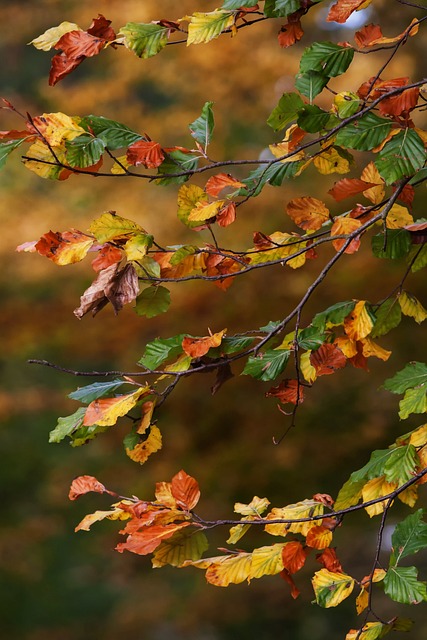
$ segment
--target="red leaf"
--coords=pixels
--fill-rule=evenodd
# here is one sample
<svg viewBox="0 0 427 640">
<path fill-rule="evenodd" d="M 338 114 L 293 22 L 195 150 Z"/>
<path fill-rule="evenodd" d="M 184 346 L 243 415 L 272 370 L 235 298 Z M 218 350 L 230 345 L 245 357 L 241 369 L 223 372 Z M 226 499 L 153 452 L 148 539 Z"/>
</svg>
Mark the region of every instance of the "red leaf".
<svg viewBox="0 0 427 640">
<path fill-rule="evenodd" d="M 309 550 L 304 548 L 300 542 L 296 541 L 292 541 L 283 546 L 282 557 L 283 565 L 285 570 L 287 570 L 288 574 L 293 574 L 300 570 L 304 565 L 307 557 L 309 553 Z"/>
<path fill-rule="evenodd" d="M 289 572 L 285 567 L 280 573 L 280 575 L 284 581 L 288 583 L 291 587 L 291 595 L 293 599 L 296 599 L 300 594 L 300 592 L 295 583 Z"/>
<path fill-rule="evenodd" d="M 344 573 L 340 562 L 337 557 L 335 550 L 332 548 L 327 548 L 320 554 L 316 555 L 316 558 L 320 564 L 329 571 L 336 573 Z"/>
<path fill-rule="evenodd" d="M 234 202 L 231 202 L 225 207 L 220 210 L 216 217 L 216 221 L 220 227 L 227 227 L 235 221 L 236 217 L 236 206 Z"/>
<path fill-rule="evenodd" d="M 415 193 L 415 190 L 413 186 L 409 184 L 406 184 L 403 189 L 400 193 L 398 197 L 398 200 L 405 203 L 409 207 L 413 206 L 412 205 Z M 393 193 L 397 188 L 398 187 L 393 187 Z"/>
<path fill-rule="evenodd" d="M 59 81 L 65 77 L 81 64 L 85 58 L 83 57 L 76 59 L 68 58 L 64 53 L 60 53 L 52 57 L 51 66 L 49 77 L 49 85 L 53 86 Z"/>
<path fill-rule="evenodd" d="M 278 36 L 278 40 L 279 44 L 282 48 L 286 48 L 294 44 L 301 39 L 304 34 L 304 32 L 301 26 L 300 19 L 291 20 L 292 16 L 289 16 L 287 24 L 282 26 L 279 32 Z"/>
<path fill-rule="evenodd" d="M 318 350 L 314 351 L 310 354 L 310 362 L 315 369 L 318 376 L 325 375 L 329 375 L 335 373 L 336 370 L 345 367 L 347 360 L 345 356 L 340 349 L 331 344 L 323 344 Z"/>
<path fill-rule="evenodd" d="M 301 404 L 304 400 L 304 388 L 297 380 L 285 379 L 277 387 L 273 387 L 266 393 L 266 397 L 276 397 L 284 404 L 288 403 L 297 404 Z"/>
<path fill-rule="evenodd" d="M 244 184 L 237 180 L 231 174 L 220 173 L 216 175 L 209 178 L 205 186 L 205 192 L 214 197 L 217 197 L 222 190 L 227 187 L 239 188 L 244 186 Z"/>
<path fill-rule="evenodd" d="M 107 490 L 103 484 L 98 481 L 95 477 L 87 475 L 83 475 L 78 477 L 73 480 L 70 489 L 68 498 L 71 500 L 75 500 L 79 497 L 89 492 L 105 493 L 109 493 L 111 495 L 115 495 L 114 493 Z"/>
<path fill-rule="evenodd" d="M 180 507 L 187 511 L 191 511 L 195 507 L 199 500 L 200 496 L 200 490 L 197 481 L 192 477 L 188 475 L 185 471 L 182 470 L 172 478 L 171 485 L 171 492 L 177 503 Z"/>
<path fill-rule="evenodd" d="M 110 26 L 112 20 L 107 20 L 102 14 L 98 14 L 98 18 L 93 19 L 91 26 L 87 29 L 87 33 L 91 34 L 93 36 L 99 37 L 105 40 L 110 41 L 115 40 L 116 36 L 115 32 Z"/>
<path fill-rule="evenodd" d="M 106 41 L 104 38 L 100 38 L 80 30 L 75 30 L 66 33 L 61 37 L 54 47 L 56 50 L 60 50 L 70 59 L 74 59 L 75 60 L 81 57 L 91 57 L 97 55 L 106 46 Z"/>
<path fill-rule="evenodd" d="M 95 271 L 98 272 L 116 263 L 120 262 L 122 258 L 122 252 L 119 248 L 115 247 L 110 244 L 106 244 L 100 249 L 96 258 L 92 262 L 92 266 Z"/>
<path fill-rule="evenodd" d="M 138 166 L 141 164 L 147 168 L 155 168 L 161 165 L 165 157 L 162 149 L 159 143 L 153 141 L 139 140 L 134 143 L 128 148 L 126 156 L 127 160 L 131 165 Z"/>
<path fill-rule="evenodd" d="M 347 178 L 343 178 L 335 183 L 332 189 L 327 192 L 338 202 L 339 202 L 346 198 L 357 194 L 377 185 L 373 183 L 366 182 L 362 180 L 356 178 L 352 179 Z"/>
</svg>

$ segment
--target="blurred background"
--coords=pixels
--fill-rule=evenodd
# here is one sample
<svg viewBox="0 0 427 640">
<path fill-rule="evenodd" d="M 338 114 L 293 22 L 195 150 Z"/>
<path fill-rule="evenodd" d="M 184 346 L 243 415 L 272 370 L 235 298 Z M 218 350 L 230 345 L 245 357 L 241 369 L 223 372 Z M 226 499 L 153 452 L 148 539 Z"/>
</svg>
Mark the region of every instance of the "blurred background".
<svg viewBox="0 0 427 640">
<path fill-rule="evenodd" d="M 210 376 L 184 381 L 158 414 L 165 446 L 141 468 L 126 457 L 121 441 L 125 432 L 119 425 L 84 447 L 73 449 L 65 443 L 48 445 L 48 435 L 59 417 L 72 413 L 78 406 L 65 396 L 84 381 L 52 370 L 27 364 L 27 358 L 44 358 L 74 369 L 134 369 L 147 341 L 184 332 L 201 335 L 227 327 L 230 333 L 250 329 L 285 316 L 319 271 L 328 253 L 297 272 L 281 268 L 236 280 L 227 293 L 205 283 L 187 283 L 172 288 L 173 304 L 168 314 L 149 320 L 137 317 L 129 305 L 117 318 L 108 307 L 95 318 L 76 319 L 72 312 L 94 275 L 89 260 L 63 269 L 34 254 L 15 254 L 15 247 L 50 230 L 63 231 L 72 226 L 86 231 L 92 219 L 109 209 L 138 222 L 164 245 L 198 240 L 175 219 L 177 186 L 157 187 L 146 182 L 74 176 L 62 183 L 41 180 L 23 167 L 16 153 L 1 174 L 1 359 L 0 416 L 2 527 L 0 533 L 1 611 L 0 638 L 30 640 L 115 640 L 127 634 L 137 640 L 229 640 L 242 637 L 250 639 L 337 640 L 357 624 L 352 597 L 335 610 L 325 611 L 314 605 L 309 578 L 319 567 L 312 559 L 296 580 L 303 594 L 294 602 L 279 575 L 223 590 L 206 584 L 203 573 L 191 568 L 152 570 L 149 559 L 114 552 L 119 526 L 109 521 L 94 526 L 90 534 L 72 531 L 83 515 L 109 504 L 103 496 L 88 496 L 73 504 L 66 500 L 72 477 L 89 473 L 117 492 L 152 499 L 155 481 L 169 480 L 181 467 L 198 479 L 202 492 L 199 513 L 209 519 L 231 516 L 234 501 L 249 502 L 254 494 L 268 497 L 273 506 L 283 506 L 322 491 L 334 495 L 352 471 L 366 463 L 370 450 L 387 446 L 398 436 L 421 423 L 417 418 L 398 424 L 396 398 L 377 388 L 408 360 L 426 357 L 422 330 L 409 319 L 380 343 L 394 352 L 388 363 L 370 361 L 371 373 L 348 368 L 317 383 L 299 412 L 298 425 L 278 447 L 271 442 L 287 428 L 286 419 L 264 395 L 269 386 L 245 377 L 232 379 L 212 398 Z M 106 50 L 53 88 L 47 82 L 51 55 L 25 45 L 46 29 L 68 19 L 84 28 L 101 12 L 117 30 L 128 21 L 147 22 L 215 8 L 218 2 L 134 0 L 50 0 L 0 2 L 0 93 L 22 111 L 34 115 L 62 110 L 70 115 L 99 114 L 125 123 L 166 146 L 191 145 L 188 129 L 207 99 L 215 102 L 216 130 L 211 152 L 214 159 L 257 158 L 268 145 L 280 139 L 264 122 L 284 91 L 291 91 L 301 52 L 314 40 L 351 41 L 354 30 L 323 22 L 328 7 L 315 7 L 304 22 L 306 34 L 300 44 L 282 51 L 275 39 L 282 21 L 269 21 L 241 31 L 232 41 L 227 35 L 206 45 L 168 47 L 157 57 L 144 61 L 123 50 Z M 374 261 L 368 248 L 343 259 L 305 309 L 303 321 L 309 324 L 312 314 L 341 299 L 364 298 L 374 302 L 388 294 L 400 280 L 405 264 Z M 310 168 L 300 179 L 279 189 L 267 187 L 263 194 L 240 210 L 238 222 L 217 234 L 222 246 L 250 247 L 253 232 L 294 231 L 283 209 L 290 197 L 324 194 L 338 176 L 320 176 Z M 334 538 L 344 568 L 359 579 L 370 572 L 377 522 L 357 513 Z M 385 35 L 397 35 L 418 12 L 393 2 L 377 0 L 362 16 L 364 22 L 381 22 Z M 383 77 L 422 77 L 422 35 L 404 46 Z M 378 70 L 387 52 L 356 57 L 339 89 L 354 90 Z M 379 612 L 386 618 L 401 614 L 419 620 L 410 638 L 426 638 L 427 626 L 424 609 L 391 605 L 377 596 Z M 244 549 L 274 542 L 268 535 L 252 532 L 241 543 Z M 226 543 L 226 530 L 212 532 L 209 556 Z M 3 110 L 0 129 L 21 128 L 21 121 Z M 425 190 L 415 198 L 414 217 L 425 215 Z M 422 272 L 409 280 L 408 288 L 422 297 Z M 324 91 L 317 103 L 330 109 L 331 95 Z M 407 510 L 398 505 L 389 522 Z"/>
</svg>

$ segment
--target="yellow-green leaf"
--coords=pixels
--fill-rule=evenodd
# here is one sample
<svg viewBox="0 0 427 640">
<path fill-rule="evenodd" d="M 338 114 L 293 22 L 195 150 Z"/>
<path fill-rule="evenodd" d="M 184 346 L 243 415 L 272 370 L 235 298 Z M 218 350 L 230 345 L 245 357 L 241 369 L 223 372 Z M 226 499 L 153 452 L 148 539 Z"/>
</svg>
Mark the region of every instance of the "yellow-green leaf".
<svg viewBox="0 0 427 640">
<path fill-rule="evenodd" d="M 153 554 L 152 561 L 152 565 L 155 569 L 169 564 L 176 567 L 181 567 L 186 560 L 197 561 L 203 553 L 208 547 L 208 542 L 204 533 L 200 531 L 195 531 L 184 529 L 175 534 L 168 540 L 163 541 Z"/>
<path fill-rule="evenodd" d="M 125 244 L 124 249 L 127 259 L 131 261 L 139 261 L 146 255 L 148 250 L 151 246 L 153 241 L 153 236 L 146 234 L 136 234 L 131 237 Z"/>
<path fill-rule="evenodd" d="M 144 229 L 139 225 L 131 220 L 123 218 L 117 215 L 114 211 L 110 211 L 103 214 L 92 222 L 89 229 L 90 233 L 94 235 L 98 242 L 103 243 L 113 240 L 116 240 L 128 236 L 144 234 Z"/>
<path fill-rule="evenodd" d="M 415 296 L 403 290 L 398 299 L 401 310 L 404 315 L 408 316 L 413 317 L 418 324 L 424 321 L 427 317 L 427 311 Z"/>
<path fill-rule="evenodd" d="M 217 38 L 222 32 L 234 24 L 234 16 L 233 12 L 215 9 L 214 11 L 205 13 L 200 12 L 196 12 L 189 17 L 190 21 L 188 28 L 187 46 L 194 44 L 206 43 L 213 39 Z"/>
<path fill-rule="evenodd" d="M 338 605 L 352 593 L 354 587 L 355 581 L 352 577 L 343 573 L 335 573 L 326 569 L 322 569 L 315 573 L 312 582 L 317 604 L 325 608 L 334 607 Z"/>
<path fill-rule="evenodd" d="M 179 188 L 177 201 L 178 205 L 178 210 L 177 214 L 179 219 L 186 225 L 192 227 L 196 226 L 200 223 L 188 221 L 190 214 L 197 205 L 199 203 L 207 203 L 208 197 L 206 193 L 201 188 L 196 185 L 191 184 L 189 185 L 184 184 Z"/>
</svg>

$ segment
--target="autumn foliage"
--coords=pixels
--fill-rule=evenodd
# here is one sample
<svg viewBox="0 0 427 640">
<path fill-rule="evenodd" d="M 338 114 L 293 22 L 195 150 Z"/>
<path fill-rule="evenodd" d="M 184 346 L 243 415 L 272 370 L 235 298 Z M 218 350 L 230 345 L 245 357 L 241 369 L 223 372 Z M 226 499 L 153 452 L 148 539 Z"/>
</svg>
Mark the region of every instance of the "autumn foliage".
<svg viewBox="0 0 427 640">
<path fill-rule="evenodd" d="M 403 321 L 421 323 L 427 318 L 427 310 L 408 287 L 427 264 L 426 220 L 417 216 L 417 198 L 427 179 L 424 78 L 389 77 L 389 64 L 409 38 L 420 38 L 427 17 L 426 8 L 402 1 L 409 19 L 397 35 L 384 35 L 380 24 L 367 24 L 356 31 L 349 42 L 306 42 L 293 90 L 285 92 L 266 119 L 273 133 L 268 153 L 254 160 L 211 160 L 210 147 L 215 128 L 214 105 L 208 100 L 188 128 L 186 147 L 152 137 L 101 115 L 69 115 L 61 112 L 25 115 L 4 98 L 2 107 L 16 114 L 19 128 L 0 132 L 1 164 L 18 148 L 24 148 L 23 165 L 42 178 L 61 181 L 87 174 L 165 185 L 176 192 L 176 214 L 188 233 L 189 242 L 165 245 L 149 230 L 120 211 L 98 212 L 88 229 L 47 230 L 39 239 L 24 240 L 17 251 L 40 254 L 60 267 L 87 260 L 94 279 L 76 303 L 74 314 L 80 319 L 111 305 L 116 315 L 129 303 L 139 316 L 149 319 L 167 312 L 172 303 L 170 285 L 196 279 L 221 289 L 233 305 L 232 282 L 257 270 L 284 267 L 290 280 L 294 271 L 319 258 L 319 269 L 298 304 L 279 320 L 232 335 L 223 326 L 194 336 L 185 331 L 172 337 L 157 337 L 146 345 L 134 374 L 110 374 L 69 394 L 80 405 L 72 415 L 60 417 L 49 438 L 54 444 L 67 439 L 75 446 L 87 443 L 126 417 L 132 420 L 123 444 L 128 458 L 141 465 L 162 448 L 161 407 L 182 379 L 205 372 L 214 373 L 213 395 L 237 373 L 272 385 L 260 394 L 270 398 L 288 422 L 283 437 L 295 426 L 314 385 L 348 367 L 369 371 L 369 358 L 388 361 L 391 355 L 381 339 Z M 376 640 L 391 631 L 409 631 L 411 620 L 398 616 L 383 621 L 376 612 L 373 592 L 381 589 L 395 603 L 418 604 L 427 600 L 426 583 L 418 578 L 418 566 L 402 566 L 401 560 L 427 548 L 427 527 L 422 509 L 414 509 L 427 477 L 427 425 L 423 424 L 399 437 L 384 450 L 375 450 L 363 468 L 353 471 L 335 498 L 319 493 L 294 504 L 270 507 L 269 499 L 255 496 L 249 504 L 235 503 L 233 518 L 209 521 L 197 512 L 201 492 L 197 480 L 181 470 L 169 481 L 158 481 L 151 497 L 123 497 L 88 475 L 73 480 L 69 496 L 72 501 L 89 492 L 106 493 L 114 498 L 110 509 L 87 514 L 75 530 L 87 530 L 101 520 L 121 520 L 117 551 L 152 556 L 152 566 L 202 569 L 209 583 L 222 587 L 280 573 L 293 599 L 299 596 L 299 574 L 309 557 L 318 563 L 311 579 L 315 600 L 322 608 L 336 607 L 355 591 L 356 614 L 363 614 L 357 628 L 347 632 L 346 640 Z M 38 49 L 53 52 L 49 84 L 54 85 L 108 48 L 116 55 L 134 55 L 146 60 L 172 44 L 199 45 L 227 35 L 243 37 L 250 24 L 278 19 L 278 47 L 287 48 L 304 38 L 305 14 L 318 11 L 323 0 L 225 0 L 220 8 L 177 18 L 114 26 L 101 14 L 86 29 L 67 21 L 51 28 L 30 42 Z M 394 289 L 373 300 L 348 298 L 318 311 L 304 324 L 300 313 L 336 264 L 347 265 L 362 246 L 372 252 L 382 270 L 393 260 L 402 268 Z M 307 176 L 301 194 L 284 201 L 283 228 L 267 233 L 256 228 L 242 249 L 221 246 L 216 237 L 218 226 L 231 235 L 241 216 L 269 185 L 278 188 L 301 175 Z M 340 529 L 353 511 L 364 509 L 369 517 L 378 517 L 377 547 L 369 575 L 350 576 L 339 560 Z M 399 419 L 427 412 L 427 364 L 412 360 L 384 381 L 384 389 L 399 396 Z M 384 50 L 387 59 L 359 86 L 336 91 L 332 80 L 345 75 L 356 58 Z M 328 10 L 326 21 L 343 24 L 376 0 L 337 0 Z M 380 560 L 385 522 L 397 499 L 411 510 L 393 529 L 391 551 L 387 564 Z M 228 547 L 218 555 L 206 555 L 210 528 L 229 527 Z M 240 541 L 253 526 L 265 532 L 265 545 L 248 551 L 240 549 Z M 320 174 L 325 192 L 311 192 L 310 176 Z M 322 108 L 315 100 L 322 93 Z"/>
</svg>

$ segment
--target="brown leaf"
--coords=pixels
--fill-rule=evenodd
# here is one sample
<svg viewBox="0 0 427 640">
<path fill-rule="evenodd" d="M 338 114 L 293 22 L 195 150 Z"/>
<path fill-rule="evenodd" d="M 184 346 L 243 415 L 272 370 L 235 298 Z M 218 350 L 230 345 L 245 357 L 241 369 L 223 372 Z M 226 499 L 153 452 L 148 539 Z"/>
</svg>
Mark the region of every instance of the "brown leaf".
<svg viewBox="0 0 427 640">
<path fill-rule="evenodd" d="M 111 24 L 111 20 L 107 20 L 102 14 L 98 14 L 98 18 L 94 18 L 90 26 L 86 31 L 93 36 L 101 38 L 108 41 L 116 40 L 116 35 L 114 31 L 110 26 Z"/>
<path fill-rule="evenodd" d="M 115 247 L 110 244 L 105 244 L 99 251 L 97 256 L 92 262 L 92 266 L 95 271 L 98 272 L 105 269 L 113 264 L 120 262 L 123 256 L 122 252 L 119 248 Z"/>
<path fill-rule="evenodd" d="M 282 555 L 283 567 L 287 570 L 289 574 L 293 574 L 299 571 L 304 565 L 307 557 L 309 553 L 309 550 L 304 548 L 302 544 L 298 541 L 292 541 L 285 544 L 283 548 Z"/>
<path fill-rule="evenodd" d="M 159 143 L 152 141 L 142 140 L 138 140 L 129 147 L 126 154 L 126 158 L 128 163 L 135 166 L 143 165 L 147 168 L 156 168 L 161 165 L 165 157 L 162 149 Z"/>
<path fill-rule="evenodd" d="M 111 303 L 116 314 L 121 310 L 123 306 L 135 300 L 139 292 L 139 281 L 137 273 L 133 265 L 132 264 L 128 264 L 116 274 L 111 282 L 107 286 L 105 292 L 106 296 Z"/>
<path fill-rule="evenodd" d="M 191 511 L 198 503 L 200 496 L 200 491 L 198 483 L 194 478 L 188 475 L 185 471 L 181 470 L 172 478 L 171 485 L 171 492 L 176 501 L 177 505 L 186 511 Z"/>
<path fill-rule="evenodd" d="M 211 388 L 212 395 L 216 394 L 223 384 L 233 377 L 235 377 L 231 370 L 230 363 L 225 363 L 227 364 L 222 365 L 217 368 L 217 372 L 216 379 L 214 384 Z"/>
<path fill-rule="evenodd" d="M 316 555 L 316 559 L 329 571 L 336 573 L 344 573 L 343 569 L 334 549 L 332 548 L 327 548 L 320 554 Z"/>
<path fill-rule="evenodd" d="M 77 59 L 67 57 L 64 53 L 60 53 L 53 56 L 51 63 L 51 67 L 49 77 L 49 85 L 54 86 L 57 82 L 61 80 L 69 74 L 76 68 L 84 61 L 85 57 L 81 57 Z"/>
<path fill-rule="evenodd" d="M 116 263 L 100 271 L 97 277 L 90 287 L 84 292 L 80 299 L 80 306 L 74 310 L 74 314 L 79 318 L 81 318 L 90 311 L 94 317 L 108 302 L 108 299 L 106 295 L 106 290 L 111 284 L 117 272 L 118 264 Z"/>
<path fill-rule="evenodd" d="M 294 600 L 295 599 L 300 595 L 300 592 L 295 583 L 288 570 L 285 568 L 280 572 L 280 576 L 281 576 L 283 580 L 289 584 L 291 588 L 291 596 Z"/>
<path fill-rule="evenodd" d="M 315 198 L 309 197 L 294 198 L 286 205 L 286 210 L 291 219 L 300 227 L 305 230 L 316 230 L 321 227 L 323 223 L 329 220 L 329 211 L 323 202 Z"/>
<path fill-rule="evenodd" d="M 266 393 L 266 397 L 276 397 L 284 404 L 288 403 L 297 404 L 301 404 L 304 400 L 304 389 L 302 385 L 298 383 L 298 380 L 290 379 L 284 379 L 277 387 L 273 387 Z"/>
<path fill-rule="evenodd" d="M 63 52 L 67 58 L 75 60 L 84 57 L 92 57 L 98 54 L 104 48 L 106 43 L 105 39 L 94 36 L 87 32 L 79 30 L 75 30 L 66 33 L 59 39 L 54 48 Z"/>
<path fill-rule="evenodd" d="M 98 481 L 95 477 L 87 475 L 83 475 L 78 477 L 73 480 L 70 489 L 68 496 L 70 500 L 75 500 L 79 497 L 89 492 L 106 493 L 113 495 L 116 495 L 111 492 L 107 490 L 103 484 Z"/>
<path fill-rule="evenodd" d="M 315 369 L 318 376 L 325 375 L 330 375 L 339 369 L 345 367 L 347 360 L 341 350 L 331 344 L 324 344 L 317 350 L 310 353 L 310 362 Z"/>
</svg>

